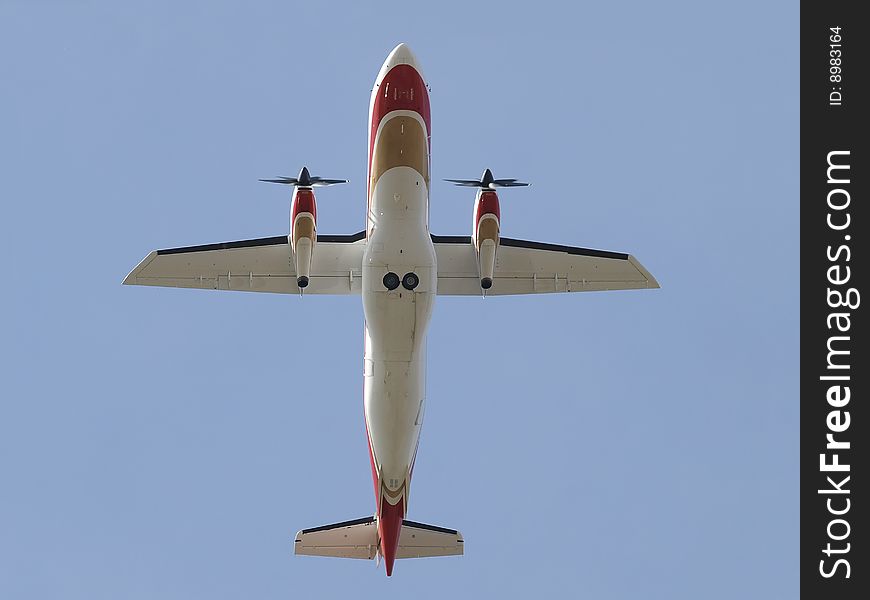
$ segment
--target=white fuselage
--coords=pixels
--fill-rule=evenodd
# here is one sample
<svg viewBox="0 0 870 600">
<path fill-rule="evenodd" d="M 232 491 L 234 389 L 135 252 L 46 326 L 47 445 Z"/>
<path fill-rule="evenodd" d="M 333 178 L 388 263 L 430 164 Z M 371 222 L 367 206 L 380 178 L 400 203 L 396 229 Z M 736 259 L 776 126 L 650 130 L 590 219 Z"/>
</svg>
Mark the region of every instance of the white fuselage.
<svg viewBox="0 0 870 600">
<path fill-rule="evenodd" d="M 429 166 L 428 95 L 412 55 L 399 52 L 392 53 L 381 70 L 372 93 L 370 121 L 369 189 L 366 248 L 362 268 L 362 295 L 365 317 L 364 401 L 378 514 L 384 501 L 406 513 L 411 473 L 418 443 L 425 402 L 426 336 L 437 290 L 437 271 L 435 250 L 428 230 Z M 391 272 L 398 277 L 398 286 L 391 290 L 385 283 L 385 276 Z M 414 274 L 419 282 L 412 290 L 406 286 L 405 275 Z M 425 93 L 425 109 L 414 109 Z"/>
<path fill-rule="evenodd" d="M 382 176 L 373 196 L 369 218 L 373 223 L 363 261 L 362 293 L 365 316 L 364 398 L 366 419 L 374 461 L 382 487 L 380 491 L 392 505 L 407 493 L 412 465 L 422 422 L 425 397 L 426 336 L 436 294 L 437 271 L 434 248 L 428 232 L 426 217 L 428 198 L 419 173 L 407 167 L 395 167 Z M 401 286 L 389 292 L 382 281 L 388 272 L 396 273 L 401 279 L 406 273 L 415 273 L 419 278 L 419 285 L 412 292 Z"/>
</svg>

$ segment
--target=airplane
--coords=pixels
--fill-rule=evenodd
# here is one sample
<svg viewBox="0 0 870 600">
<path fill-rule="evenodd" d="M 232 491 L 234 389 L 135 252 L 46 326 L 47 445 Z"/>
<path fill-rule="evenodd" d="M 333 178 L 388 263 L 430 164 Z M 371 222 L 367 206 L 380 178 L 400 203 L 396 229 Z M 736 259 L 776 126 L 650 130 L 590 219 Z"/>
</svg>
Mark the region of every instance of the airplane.
<svg viewBox="0 0 870 600">
<path fill-rule="evenodd" d="M 347 181 L 315 177 L 304 166 L 298 176 L 262 180 L 293 187 L 289 235 L 151 251 L 125 278 L 123 284 L 310 295 L 361 295 L 364 311 L 364 413 L 375 500 L 374 515 L 298 531 L 294 541 L 295 554 L 383 560 L 387 576 L 392 575 L 396 558 L 462 555 L 465 543 L 460 531 L 408 520 L 409 492 L 425 409 L 426 336 L 436 296 L 487 296 L 659 288 L 656 279 L 630 254 L 501 237 L 498 189 L 528 186 L 515 178 L 495 178 L 488 168 L 479 179 L 453 179 L 452 184 L 476 189 L 471 235 L 438 236 L 429 232 L 430 166 L 430 92 L 416 57 L 404 42 L 392 49 L 378 74 L 370 97 L 366 229 L 351 235 L 318 234 L 315 189 Z"/>
</svg>

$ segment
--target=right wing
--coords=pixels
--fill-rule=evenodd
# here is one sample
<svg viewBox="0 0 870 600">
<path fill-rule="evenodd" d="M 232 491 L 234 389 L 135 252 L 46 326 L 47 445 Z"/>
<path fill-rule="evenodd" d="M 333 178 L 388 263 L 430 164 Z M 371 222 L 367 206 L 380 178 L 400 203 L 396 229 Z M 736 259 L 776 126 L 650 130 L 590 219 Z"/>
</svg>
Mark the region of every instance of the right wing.
<svg viewBox="0 0 870 600">
<path fill-rule="evenodd" d="M 487 296 L 502 295 L 659 288 L 658 281 L 630 254 L 520 240 L 502 237 L 497 251 L 493 286 L 485 292 Z M 476 253 L 469 236 L 438 236 L 432 235 L 438 262 L 438 278 L 437 291 L 439 295 L 482 295 Z"/>
<path fill-rule="evenodd" d="M 290 246 L 286 235 L 273 237 L 152 251 L 125 279 L 123 284 L 154 286 L 263 292 L 294 294 L 300 291 L 296 281 L 295 269 L 290 258 Z M 362 257 L 365 247 L 365 231 L 351 235 L 318 235 L 311 266 L 311 282 L 304 294 L 360 294 Z"/>
</svg>

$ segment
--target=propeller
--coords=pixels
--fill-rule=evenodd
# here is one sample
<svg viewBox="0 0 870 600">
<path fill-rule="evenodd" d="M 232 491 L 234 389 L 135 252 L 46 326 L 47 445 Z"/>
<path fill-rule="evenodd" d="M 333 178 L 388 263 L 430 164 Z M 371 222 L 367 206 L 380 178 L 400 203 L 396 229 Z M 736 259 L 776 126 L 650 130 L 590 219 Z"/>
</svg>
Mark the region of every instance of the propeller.
<svg viewBox="0 0 870 600">
<path fill-rule="evenodd" d="M 445 181 L 451 182 L 458 186 L 469 187 L 477 187 L 485 189 L 491 189 L 513 187 L 523 187 L 531 185 L 525 182 L 521 182 L 514 178 L 509 178 L 495 179 L 490 169 L 486 168 L 479 180 L 453 179 L 445 179 Z"/>
<path fill-rule="evenodd" d="M 323 187 L 331 185 L 347 183 L 349 181 L 342 179 L 328 179 L 315 176 L 311 176 L 307 167 L 303 166 L 297 177 L 288 177 L 282 176 L 272 179 L 261 179 L 258 181 L 279 184 L 292 185 L 302 187 Z"/>
</svg>

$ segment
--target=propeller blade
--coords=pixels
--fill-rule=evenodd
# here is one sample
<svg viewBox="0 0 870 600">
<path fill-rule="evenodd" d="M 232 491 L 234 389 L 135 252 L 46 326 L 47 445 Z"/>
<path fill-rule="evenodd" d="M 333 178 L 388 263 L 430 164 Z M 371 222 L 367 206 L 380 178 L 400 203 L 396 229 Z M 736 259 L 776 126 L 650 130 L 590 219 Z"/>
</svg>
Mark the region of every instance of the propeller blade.
<svg viewBox="0 0 870 600">
<path fill-rule="evenodd" d="M 444 181 L 450 182 L 455 184 L 459 186 L 470 186 L 472 187 L 481 186 L 481 182 L 478 180 L 451 179 L 450 179 L 445 179 Z"/>
<path fill-rule="evenodd" d="M 506 178 L 494 179 L 490 169 L 486 169 L 479 180 L 457 179 L 445 179 L 445 181 L 453 183 L 458 186 L 469 187 L 476 187 L 484 189 L 491 189 L 513 187 L 522 187 L 529 186 L 529 183 L 519 181 L 515 178 Z"/>
<path fill-rule="evenodd" d="M 313 186 L 319 187 L 340 184 L 348 183 L 348 180 L 342 179 L 331 179 L 316 177 L 312 177 L 310 181 Z"/>
<path fill-rule="evenodd" d="M 490 184 L 490 187 L 525 187 L 530 185 L 529 183 L 516 181 L 510 181 L 496 180 Z"/>
<path fill-rule="evenodd" d="M 331 185 L 347 183 L 349 180 L 339 179 L 331 179 L 311 176 L 306 166 L 300 170 L 298 177 L 279 176 L 271 179 L 260 179 L 259 181 L 278 184 L 292 185 L 305 188 L 310 187 L 323 187 Z"/>
<path fill-rule="evenodd" d="M 264 182 L 280 184 L 292 185 L 296 185 L 298 183 L 298 179 L 282 177 L 275 179 L 259 179 L 259 181 Z"/>
</svg>

